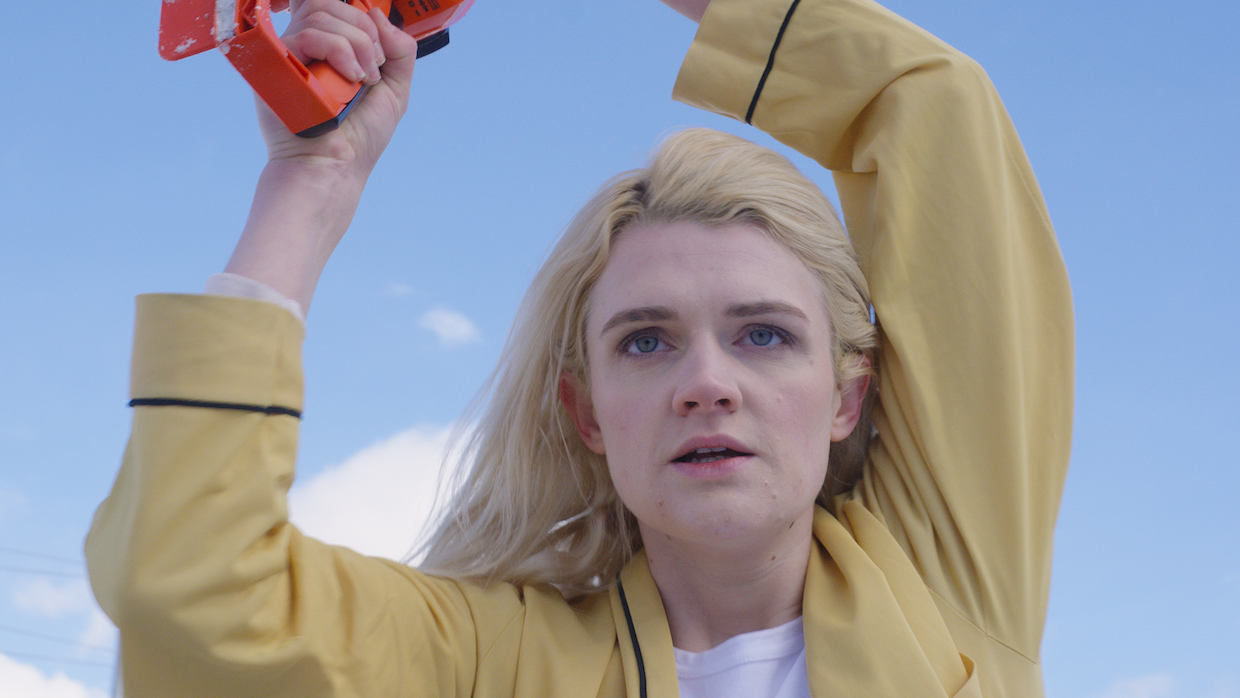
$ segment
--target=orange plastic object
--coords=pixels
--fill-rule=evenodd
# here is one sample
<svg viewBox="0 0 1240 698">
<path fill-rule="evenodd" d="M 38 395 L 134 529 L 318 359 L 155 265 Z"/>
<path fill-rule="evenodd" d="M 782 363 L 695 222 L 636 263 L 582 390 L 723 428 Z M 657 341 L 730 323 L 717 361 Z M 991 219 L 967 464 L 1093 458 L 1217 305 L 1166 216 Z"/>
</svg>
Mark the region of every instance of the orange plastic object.
<svg viewBox="0 0 1240 698">
<path fill-rule="evenodd" d="M 474 0 L 399 0 L 394 3 L 396 11 L 401 15 L 404 23 L 403 29 L 413 37 L 420 40 L 447 28 L 461 18 L 472 6 Z"/>
<path fill-rule="evenodd" d="M 307 66 L 291 55 L 276 34 L 270 18 L 270 0 L 163 0 L 160 30 L 160 55 L 166 59 L 175 61 L 217 45 L 257 93 L 292 132 L 311 137 L 332 129 L 347 115 L 349 109 L 365 92 L 364 84 L 344 78 L 325 62 L 315 60 Z M 421 55 L 447 43 L 445 29 L 463 16 L 473 4 L 473 0 L 397 0 L 394 8 L 392 0 L 343 0 L 365 11 L 377 7 L 408 33 L 420 41 Z"/>
</svg>

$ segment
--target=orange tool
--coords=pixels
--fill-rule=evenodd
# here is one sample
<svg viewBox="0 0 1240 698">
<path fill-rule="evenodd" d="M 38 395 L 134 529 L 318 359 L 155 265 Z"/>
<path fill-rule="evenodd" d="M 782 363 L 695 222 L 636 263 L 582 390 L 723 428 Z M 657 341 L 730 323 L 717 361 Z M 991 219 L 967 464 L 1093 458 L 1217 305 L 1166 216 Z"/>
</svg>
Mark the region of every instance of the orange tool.
<svg viewBox="0 0 1240 698">
<path fill-rule="evenodd" d="M 324 61 L 313 61 L 307 66 L 291 55 L 276 34 L 270 18 L 270 0 L 162 0 L 159 51 L 163 58 L 173 61 L 218 47 L 264 101 L 293 133 L 311 138 L 336 128 L 365 94 L 369 86 L 343 77 Z M 448 27 L 462 17 L 473 4 L 473 0 L 341 0 L 366 11 L 376 7 L 387 13 L 391 22 L 418 40 L 418 58 L 428 54 L 448 44 Z"/>
</svg>

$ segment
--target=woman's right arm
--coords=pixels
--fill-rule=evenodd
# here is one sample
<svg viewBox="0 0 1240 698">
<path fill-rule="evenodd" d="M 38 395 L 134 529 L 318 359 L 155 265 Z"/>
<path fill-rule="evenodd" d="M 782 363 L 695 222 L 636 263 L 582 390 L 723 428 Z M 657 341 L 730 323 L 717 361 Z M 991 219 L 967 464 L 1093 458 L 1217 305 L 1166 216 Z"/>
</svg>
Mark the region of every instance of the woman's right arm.
<svg viewBox="0 0 1240 698">
<path fill-rule="evenodd" d="M 132 372 L 133 431 L 114 490 L 97 511 L 86 545 L 91 582 L 100 604 L 121 630 L 122 671 L 125 696 L 219 696 L 456 695 L 473 684 L 477 639 L 470 607 L 458 585 L 305 538 L 288 522 L 285 494 L 293 479 L 302 390 L 300 349 L 305 328 L 295 316 L 276 305 L 235 298 L 162 295 L 139 298 Z M 227 270 L 264 283 L 306 307 L 321 269 L 348 226 L 366 180 L 407 105 L 415 49 L 413 41 L 379 16 L 371 18 L 336 0 L 298 2 L 286 41 L 298 58 L 328 58 L 342 73 L 363 64 L 374 87 L 342 127 L 330 135 L 306 141 L 290 134 L 261 103 L 258 108 L 271 159 L 261 177 L 245 232 Z M 381 77 L 369 68 L 383 61 L 372 40 L 380 40 L 386 58 Z"/>
</svg>

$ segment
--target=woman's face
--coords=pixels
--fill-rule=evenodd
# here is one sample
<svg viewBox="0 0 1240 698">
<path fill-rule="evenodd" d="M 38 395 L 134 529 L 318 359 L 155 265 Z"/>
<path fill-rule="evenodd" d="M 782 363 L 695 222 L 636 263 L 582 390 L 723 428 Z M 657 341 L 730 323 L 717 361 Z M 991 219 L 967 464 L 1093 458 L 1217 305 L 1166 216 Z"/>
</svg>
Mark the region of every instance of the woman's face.
<svg viewBox="0 0 1240 698">
<path fill-rule="evenodd" d="M 620 498 L 639 520 L 645 541 L 658 534 L 691 545 L 720 545 L 732 541 L 759 541 L 812 519 L 813 503 L 825 479 L 830 443 L 847 435 L 857 420 L 852 400 L 837 389 L 833 367 L 830 323 L 817 279 L 793 252 L 753 226 L 737 224 L 715 228 L 685 222 L 634 228 L 621 233 L 592 295 L 586 330 L 591 382 L 589 399 L 579 397 L 570 380 L 563 395 L 588 446 L 605 456 Z"/>
</svg>

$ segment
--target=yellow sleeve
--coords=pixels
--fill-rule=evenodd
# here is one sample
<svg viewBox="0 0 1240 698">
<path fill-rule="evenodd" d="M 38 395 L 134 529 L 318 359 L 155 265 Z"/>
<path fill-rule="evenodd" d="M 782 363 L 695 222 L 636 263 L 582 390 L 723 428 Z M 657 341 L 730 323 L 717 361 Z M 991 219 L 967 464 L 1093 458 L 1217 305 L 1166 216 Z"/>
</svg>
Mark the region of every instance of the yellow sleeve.
<svg viewBox="0 0 1240 698">
<path fill-rule="evenodd" d="M 849 234 L 861 258 L 881 331 L 880 393 L 874 419 L 878 432 L 864 478 L 850 497 L 878 515 L 912 560 L 937 599 L 993 639 L 1033 660 L 1038 656 L 1049 585 L 1052 535 L 1068 460 L 1073 400 L 1073 319 L 1066 271 L 1036 181 L 1010 120 L 988 77 L 975 62 L 915 26 L 868 0 L 712 0 L 678 79 L 675 97 L 690 104 L 747 121 L 834 171 Z"/>
<path fill-rule="evenodd" d="M 124 691 L 129 698 L 217 696 L 418 696 L 462 697 L 472 694 L 479 657 L 502 626 L 523 611 L 515 589 L 466 590 L 454 582 L 426 577 L 401 565 L 366 557 L 304 537 L 288 523 L 285 494 L 293 479 L 298 420 L 303 395 L 300 365 L 301 323 L 286 311 L 265 302 L 204 296 L 143 296 L 139 300 L 131 392 L 134 398 L 209 403 L 135 407 L 132 435 L 115 488 L 97 512 L 86 546 L 91 582 L 102 607 L 120 628 Z M 480 598 L 490 617 L 476 624 L 474 616 Z"/>
</svg>

